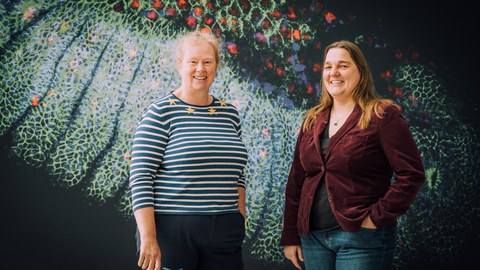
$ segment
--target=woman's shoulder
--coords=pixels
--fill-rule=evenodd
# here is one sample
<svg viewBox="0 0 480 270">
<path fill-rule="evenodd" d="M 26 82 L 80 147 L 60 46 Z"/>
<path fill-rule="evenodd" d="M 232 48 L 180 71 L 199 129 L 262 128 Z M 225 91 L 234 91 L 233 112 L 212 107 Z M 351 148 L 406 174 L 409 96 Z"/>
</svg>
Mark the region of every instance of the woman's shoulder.
<svg viewBox="0 0 480 270">
<path fill-rule="evenodd" d="M 154 108 L 159 109 L 167 107 L 171 105 L 174 105 L 179 103 L 179 102 L 178 98 L 171 93 L 169 93 L 155 99 L 149 104 L 148 108 Z"/>
<path fill-rule="evenodd" d="M 225 100 L 221 98 L 219 98 L 215 96 L 213 96 L 214 101 L 212 102 L 217 106 L 231 108 L 237 110 L 237 107 L 240 106 L 240 101 L 237 100 L 233 101 L 230 102 Z"/>
<path fill-rule="evenodd" d="M 384 116 L 389 114 L 393 114 L 400 113 L 401 111 L 401 107 L 394 102 L 393 100 L 387 99 L 381 99 L 383 100 L 379 100 L 375 107 L 376 113 L 380 116 Z"/>
<path fill-rule="evenodd" d="M 169 104 L 178 101 L 178 98 L 174 95 L 171 93 L 166 93 L 168 94 L 164 94 L 164 95 L 157 98 L 151 102 L 151 105 L 161 106 L 163 104 Z"/>
<path fill-rule="evenodd" d="M 370 115 L 372 123 L 384 123 L 396 118 L 401 114 L 401 107 L 397 105 L 394 101 L 387 99 L 379 99 L 374 101 L 367 106 L 367 110 L 371 110 Z"/>
<path fill-rule="evenodd" d="M 241 105 L 242 107 L 241 101 L 236 100 L 229 102 L 224 100 L 220 98 L 214 97 L 213 106 L 217 107 L 217 109 L 221 109 L 221 111 L 226 112 L 232 112 L 238 116 L 238 109 Z"/>
<path fill-rule="evenodd" d="M 166 112 L 170 111 L 174 109 L 175 105 L 179 104 L 179 101 L 173 94 L 169 93 L 158 98 L 149 103 L 145 110 L 145 113 L 153 113 L 159 115 L 161 115 Z"/>
</svg>

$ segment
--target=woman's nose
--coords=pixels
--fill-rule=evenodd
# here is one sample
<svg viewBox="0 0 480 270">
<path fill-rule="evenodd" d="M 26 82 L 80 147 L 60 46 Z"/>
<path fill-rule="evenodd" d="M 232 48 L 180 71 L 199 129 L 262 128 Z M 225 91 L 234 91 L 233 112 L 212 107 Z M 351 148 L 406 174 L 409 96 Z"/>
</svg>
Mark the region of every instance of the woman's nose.
<svg viewBox="0 0 480 270">
<path fill-rule="evenodd" d="M 202 71 L 205 70 L 205 66 L 201 63 L 200 63 L 196 66 L 196 70 L 198 71 Z"/>
<path fill-rule="evenodd" d="M 332 67 L 330 71 L 330 75 L 332 76 L 333 75 L 334 76 L 339 74 L 338 69 L 333 67 Z"/>
</svg>

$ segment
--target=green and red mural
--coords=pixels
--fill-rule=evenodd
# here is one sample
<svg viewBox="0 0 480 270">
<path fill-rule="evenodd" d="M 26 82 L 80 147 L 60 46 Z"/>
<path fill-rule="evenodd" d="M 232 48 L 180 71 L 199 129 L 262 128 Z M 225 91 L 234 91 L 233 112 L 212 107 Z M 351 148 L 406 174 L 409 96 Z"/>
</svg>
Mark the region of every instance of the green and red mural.
<svg viewBox="0 0 480 270">
<path fill-rule="evenodd" d="M 180 83 L 173 61 L 175 37 L 194 29 L 212 32 L 223 40 L 223 64 L 211 89 L 212 94 L 237 106 L 242 120 L 243 138 L 249 152 L 247 172 L 247 234 L 245 242 L 246 259 L 270 267 L 264 269 L 284 269 L 288 266 L 279 243 L 283 214 L 284 191 L 295 142 L 304 112 L 319 101 L 323 50 L 330 42 L 344 38 L 354 41 L 364 50 L 374 73 L 377 90 L 382 96 L 393 99 L 400 104 L 420 149 L 427 173 L 427 182 L 412 207 L 399 221 L 399 237 L 395 265 L 397 269 L 403 269 L 419 256 L 425 256 L 427 262 L 450 263 L 457 249 L 478 225 L 480 205 L 475 197 L 480 190 L 480 152 L 478 136 L 471 124 L 459 118 L 455 101 L 449 98 L 444 69 L 432 59 L 424 58 L 420 48 L 401 43 L 403 37 L 391 36 L 381 19 L 366 25 L 361 13 L 347 12 L 335 1 L 241 0 L 112 0 L 42 1 L 38 0 L 12 1 L 0 1 L 0 136 L 6 141 L 2 151 L 25 166 L 43 171 L 52 184 L 67 189 L 75 188 L 92 204 L 113 205 L 118 213 L 126 219 L 132 219 L 128 189 L 128 171 L 133 131 L 144 109 L 155 99 L 175 89 Z"/>
</svg>

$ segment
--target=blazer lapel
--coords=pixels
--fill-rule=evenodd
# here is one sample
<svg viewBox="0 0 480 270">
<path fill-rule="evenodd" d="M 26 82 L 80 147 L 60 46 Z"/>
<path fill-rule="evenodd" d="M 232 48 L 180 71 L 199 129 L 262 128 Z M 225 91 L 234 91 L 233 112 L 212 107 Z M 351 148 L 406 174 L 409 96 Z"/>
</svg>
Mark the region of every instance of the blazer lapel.
<svg viewBox="0 0 480 270">
<path fill-rule="evenodd" d="M 321 151 L 322 153 L 321 147 L 321 143 L 320 141 L 321 135 L 325 130 L 328 123 L 328 121 L 330 113 L 330 109 L 327 109 L 316 116 L 313 135 L 314 143 L 317 153 L 320 157 L 321 159 Z"/>
<path fill-rule="evenodd" d="M 357 104 L 354 109 L 345 122 L 335 134 L 330 139 L 330 143 L 325 154 L 327 160 L 330 154 L 330 153 L 335 146 L 348 132 L 349 131 L 356 126 L 360 118 L 362 111 L 359 105 Z"/>
</svg>

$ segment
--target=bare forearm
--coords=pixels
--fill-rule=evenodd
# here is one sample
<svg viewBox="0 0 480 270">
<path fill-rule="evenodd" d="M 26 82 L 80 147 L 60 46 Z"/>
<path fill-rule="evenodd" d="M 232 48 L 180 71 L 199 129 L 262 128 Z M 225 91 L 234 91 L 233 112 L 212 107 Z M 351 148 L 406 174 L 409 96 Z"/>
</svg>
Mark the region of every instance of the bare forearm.
<svg viewBox="0 0 480 270">
<path fill-rule="evenodd" d="M 159 270 L 161 267 L 161 253 L 160 248 L 157 241 L 156 236 L 155 216 L 153 207 L 147 207 L 136 210 L 134 213 L 140 235 L 140 251 L 138 261 L 138 266 L 143 269 L 150 270 Z"/>
<path fill-rule="evenodd" d="M 156 239 L 156 230 L 154 212 L 154 208 L 152 207 L 148 207 L 144 208 L 141 208 L 134 212 L 134 214 L 141 239 Z"/>
<path fill-rule="evenodd" d="M 240 213 L 245 217 L 246 217 L 246 192 L 244 188 L 242 187 L 237 187 L 238 192 L 239 196 L 238 204 Z"/>
</svg>

